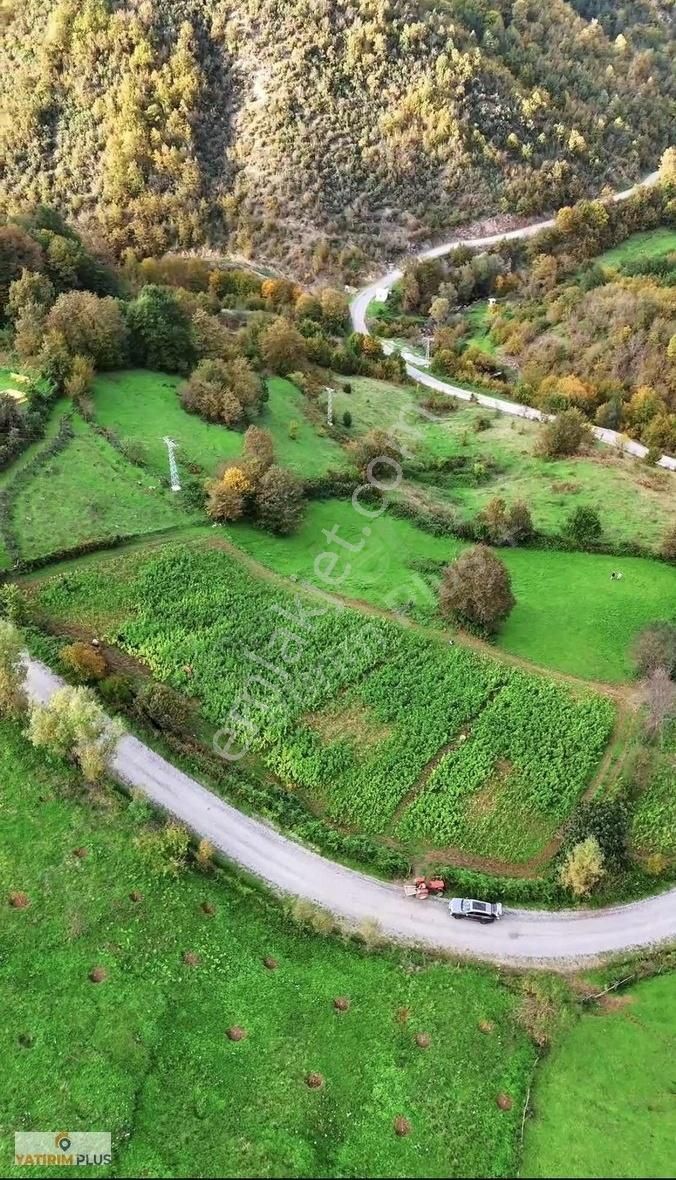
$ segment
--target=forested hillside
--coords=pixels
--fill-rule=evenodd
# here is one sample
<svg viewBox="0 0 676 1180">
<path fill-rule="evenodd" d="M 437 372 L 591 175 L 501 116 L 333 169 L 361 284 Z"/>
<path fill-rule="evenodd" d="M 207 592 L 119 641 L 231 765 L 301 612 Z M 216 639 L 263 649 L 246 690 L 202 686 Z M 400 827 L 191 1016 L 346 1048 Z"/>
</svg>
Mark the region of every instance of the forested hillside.
<svg viewBox="0 0 676 1180">
<path fill-rule="evenodd" d="M 526 214 L 572 201 L 605 183 L 615 186 L 653 168 L 667 143 L 674 112 L 667 0 L 546 0 L 292 0 L 3 0 L 0 58 L 0 213 L 44 201 L 75 217 L 119 253 L 128 247 L 145 256 L 168 248 L 226 242 L 234 251 L 285 260 L 300 272 L 319 271 L 336 259 L 346 278 L 365 261 L 430 236 L 462 219 L 500 210 Z"/>
</svg>

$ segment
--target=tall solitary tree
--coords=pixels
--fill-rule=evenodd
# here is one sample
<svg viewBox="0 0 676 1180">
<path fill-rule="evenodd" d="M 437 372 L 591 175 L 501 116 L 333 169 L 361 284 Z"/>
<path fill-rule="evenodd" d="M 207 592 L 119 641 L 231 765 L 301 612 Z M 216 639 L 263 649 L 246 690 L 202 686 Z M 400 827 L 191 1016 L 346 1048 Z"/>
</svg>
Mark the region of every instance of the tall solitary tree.
<svg viewBox="0 0 676 1180">
<path fill-rule="evenodd" d="M 515 604 L 509 572 L 503 562 L 486 546 L 478 545 L 464 553 L 444 570 L 440 590 L 440 608 L 443 615 L 480 628 L 490 633 L 497 631 L 499 625 L 509 614 Z"/>
</svg>

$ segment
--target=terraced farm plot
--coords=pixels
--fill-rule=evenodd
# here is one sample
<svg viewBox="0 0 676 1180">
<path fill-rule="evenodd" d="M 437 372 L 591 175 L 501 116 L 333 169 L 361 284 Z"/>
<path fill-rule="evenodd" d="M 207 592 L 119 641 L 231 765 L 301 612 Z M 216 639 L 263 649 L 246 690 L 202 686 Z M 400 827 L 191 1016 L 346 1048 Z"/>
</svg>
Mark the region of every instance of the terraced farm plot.
<svg viewBox="0 0 676 1180">
<path fill-rule="evenodd" d="M 76 415 L 73 419 L 74 436 L 59 454 L 46 457 L 39 469 L 19 490 L 13 505 L 12 523 L 19 539 L 22 557 L 30 559 L 117 536 L 145 534 L 187 524 L 191 518 L 159 483 L 143 470 L 131 464 Z"/>
<path fill-rule="evenodd" d="M 122 439 L 140 448 L 140 454 L 156 472 L 167 474 L 167 454 L 163 439 L 167 435 L 177 441 L 179 466 L 196 464 L 208 474 L 213 474 L 219 465 L 241 453 L 243 434 L 204 420 L 183 410 L 178 394 L 182 380 L 175 376 L 141 370 L 132 370 L 97 376 L 94 388 L 94 402 L 97 421 Z M 345 466 L 345 455 L 339 445 L 328 436 L 320 434 L 305 417 L 303 395 L 293 384 L 281 378 L 271 378 L 268 384 L 269 398 L 257 424 L 271 431 L 275 442 L 277 460 L 306 478 L 323 474 L 327 468 Z"/>
<path fill-rule="evenodd" d="M 223 729 L 221 744 L 236 753 L 242 742 L 264 759 L 275 775 L 313 800 L 334 821 L 378 836 L 393 832 L 417 844 L 436 845 L 458 842 L 483 853 L 491 839 L 515 860 L 527 859 L 553 834 L 592 777 L 610 733 L 614 713 L 608 700 L 588 693 L 578 699 L 567 689 L 457 646 L 452 647 L 386 621 L 335 608 L 320 598 L 289 594 L 253 577 L 218 548 L 168 546 L 154 557 L 115 558 L 48 579 L 37 592 L 38 605 L 51 617 L 101 625 L 109 611 L 108 639 L 146 663 L 156 676 L 197 697 L 210 724 Z M 508 801 L 488 825 L 482 822 L 483 801 L 500 775 L 508 779 Z M 348 713 L 366 718 L 366 741 L 362 742 L 359 725 L 341 728 L 340 717 Z M 500 823 L 508 834 L 498 841 Z"/>
<path fill-rule="evenodd" d="M 5 1127 L 21 1129 L 58 1125 L 104 1127 L 112 1132 L 114 1167 L 96 1170 L 107 1176 L 357 1176 L 367 1159 L 373 1176 L 515 1175 L 521 1110 L 536 1052 L 518 1023 L 519 998 L 491 969 L 433 963 L 413 953 L 366 953 L 356 944 L 314 935 L 290 922 L 280 906 L 231 877 L 186 870 L 176 879 L 138 847 L 151 828 L 141 809 L 111 792 L 94 801 L 64 764 L 44 761 L 8 724 L 0 724 L 0 808 L 4 843 L 0 864 L 0 1102 Z M 392 1125 L 398 1115 L 410 1120 L 411 1134 L 399 1138 Z M 11 892 L 25 892 L 30 905 L 14 909 L 6 901 Z M 310 1088 L 307 1075 L 317 1072 L 325 1079 L 322 1088 Z M 6 1157 L 5 1176 L 25 1174 Z M 511 1096 L 511 1110 L 497 1107 L 499 1093 Z M 89 973 L 103 967 L 105 980 L 93 984 Z M 239 1042 L 226 1035 L 236 1027 L 247 1033 Z M 429 1048 L 416 1045 L 416 1033 L 427 1033 Z M 346 997 L 347 1011 L 335 1010 L 335 998 Z M 266 956 L 275 957 L 277 970 L 263 967 Z"/>
</svg>

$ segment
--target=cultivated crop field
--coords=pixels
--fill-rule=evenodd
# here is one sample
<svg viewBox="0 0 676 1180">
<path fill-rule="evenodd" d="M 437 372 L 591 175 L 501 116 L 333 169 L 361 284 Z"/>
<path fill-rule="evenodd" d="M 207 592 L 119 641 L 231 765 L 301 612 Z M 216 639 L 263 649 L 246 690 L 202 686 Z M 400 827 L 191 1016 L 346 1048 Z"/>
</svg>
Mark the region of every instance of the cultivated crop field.
<svg viewBox="0 0 676 1180">
<path fill-rule="evenodd" d="M 461 648 L 406 630 L 395 624 L 328 605 L 323 599 L 291 594 L 253 577 L 216 546 L 168 546 L 155 557 L 134 556 L 90 563 L 41 583 L 35 599 L 48 617 L 101 628 L 109 640 L 144 662 L 156 676 L 197 698 L 213 727 L 233 727 L 282 780 L 312 798 L 333 821 L 377 835 L 392 833 L 420 845 L 459 844 L 470 851 L 527 860 L 550 838 L 593 776 L 613 725 L 613 708 L 607 700 L 590 693 L 581 694 Z M 297 634 L 295 660 L 281 660 L 281 674 L 260 661 L 279 661 L 280 627 Z M 228 719 L 232 706 L 239 708 L 239 720 Z M 340 717 L 357 717 L 341 727 Z"/>
<path fill-rule="evenodd" d="M 517 1164 L 521 1111 L 536 1052 L 518 1022 L 520 994 L 502 983 L 495 971 L 431 963 L 414 954 L 367 953 L 357 944 L 314 935 L 288 921 L 280 907 L 231 877 L 185 869 L 177 878 L 138 844 L 155 828 L 143 807 L 101 789 L 94 799 L 59 762 L 47 763 L 6 723 L 0 727 L 0 807 L 3 818 L 3 854 L 0 860 L 0 1054 L 2 1061 L 3 1148 L 8 1148 L 9 1130 L 61 1125 L 110 1129 L 116 1162 L 102 1175 L 236 1176 L 356 1176 L 367 1159 L 372 1175 L 409 1176 L 514 1175 Z M 411 1133 L 398 1138 L 392 1124 L 399 1115 L 410 1121 Z M 27 894 L 27 908 L 11 908 L 7 897 L 14 891 Z M 309 1073 L 321 1074 L 325 1084 L 314 1090 L 306 1083 Z M 245 1030 L 246 1038 L 232 1042 L 226 1034 L 234 1026 Z M 88 978 L 95 967 L 104 968 L 105 980 L 95 984 Z M 418 1032 L 430 1037 L 427 1049 L 415 1044 Z M 5 1175 L 21 1174 L 6 1156 Z M 511 1110 L 497 1106 L 500 1094 L 509 1096 Z M 337 997 L 348 999 L 346 1012 L 333 1007 Z M 276 970 L 263 966 L 268 955 L 276 961 Z"/>
</svg>

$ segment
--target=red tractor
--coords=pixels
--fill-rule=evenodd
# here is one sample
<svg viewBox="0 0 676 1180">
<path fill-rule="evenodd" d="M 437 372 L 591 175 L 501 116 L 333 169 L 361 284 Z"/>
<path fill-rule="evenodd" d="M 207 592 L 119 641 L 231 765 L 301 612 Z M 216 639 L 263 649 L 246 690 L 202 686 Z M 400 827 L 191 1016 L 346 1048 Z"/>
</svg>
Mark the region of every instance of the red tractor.
<svg viewBox="0 0 676 1180">
<path fill-rule="evenodd" d="M 406 897 L 414 897 L 422 900 L 426 899 L 430 896 L 440 896 L 443 892 L 445 888 L 445 883 L 443 879 L 427 879 L 423 877 L 415 877 L 412 883 L 408 883 L 404 885 L 404 892 Z"/>
</svg>

